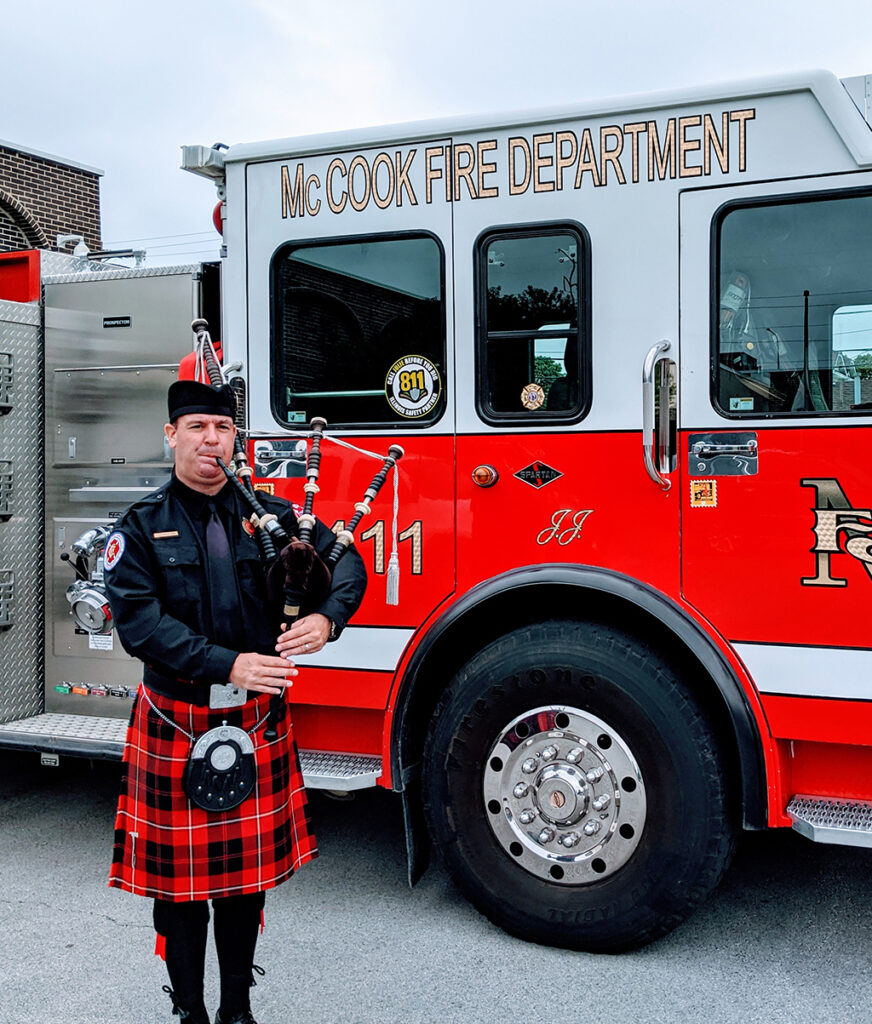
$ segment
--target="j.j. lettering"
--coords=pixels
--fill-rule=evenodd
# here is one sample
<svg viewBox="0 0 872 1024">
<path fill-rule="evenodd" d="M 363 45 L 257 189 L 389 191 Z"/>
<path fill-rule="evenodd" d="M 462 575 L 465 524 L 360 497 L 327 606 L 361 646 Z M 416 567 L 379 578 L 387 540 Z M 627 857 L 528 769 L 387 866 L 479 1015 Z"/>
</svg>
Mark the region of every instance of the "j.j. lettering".
<svg viewBox="0 0 872 1024">
<path fill-rule="evenodd" d="M 539 532 L 537 536 L 537 544 L 544 545 L 555 540 L 560 546 L 565 546 L 580 536 L 586 518 L 592 513 L 592 509 L 575 511 L 571 509 L 559 509 L 551 516 L 551 526 Z"/>
</svg>

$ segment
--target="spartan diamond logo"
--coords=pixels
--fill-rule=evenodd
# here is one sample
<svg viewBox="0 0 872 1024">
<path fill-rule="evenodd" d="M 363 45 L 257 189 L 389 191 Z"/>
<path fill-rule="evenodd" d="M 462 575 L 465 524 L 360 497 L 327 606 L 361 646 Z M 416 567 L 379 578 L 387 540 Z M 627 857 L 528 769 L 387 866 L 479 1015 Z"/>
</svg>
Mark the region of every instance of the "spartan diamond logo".
<svg viewBox="0 0 872 1024">
<path fill-rule="evenodd" d="M 564 474 L 542 462 L 537 461 L 532 463 L 520 470 L 514 473 L 514 476 L 520 480 L 538 489 L 559 478 Z"/>
</svg>

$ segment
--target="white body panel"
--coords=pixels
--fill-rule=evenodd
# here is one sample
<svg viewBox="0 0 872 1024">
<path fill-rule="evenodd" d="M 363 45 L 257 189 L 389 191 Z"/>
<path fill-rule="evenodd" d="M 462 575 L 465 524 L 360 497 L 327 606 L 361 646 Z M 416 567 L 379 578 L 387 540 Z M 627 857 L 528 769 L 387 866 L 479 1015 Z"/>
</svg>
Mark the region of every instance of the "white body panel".
<svg viewBox="0 0 872 1024">
<path fill-rule="evenodd" d="M 678 195 L 687 190 L 734 184 L 770 191 L 766 182 L 856 170 L 872 163 L 872 133 L 836 77 L 820 72 L 702 90 L 637 97 L 567 110 L 508 115 L 486 122 L 467 118 L 231 147 L 226 155 L 228 204 L 224 334 L 229 356 L 265 368 L 269 360 L 269 260 L 283 242 L 406 231 L 432 231 L 445 247 L 449 346 L 454 335 L 458 362 L 448 388 L 448 409 L 436 431 L 451 431 L 456 400 L 458 432 L 497 432 L 475 413 L 473 339 L 475 324 L 472 265 L 474 241 L 486 227 L 555 221 L 580 223 L 590 236 L 592 255 L 591 305 L 598 352 L 593 364 L 593 407 L 579 428 L 593 431 L 637 429 L 642 425 L 637 383 L 645 353 L 659 339 L 671 339 L 675 358 L 679 331 L 678 294 L 674 286 L 679 254 Z M 326 178 L 331 161 L 338 156 L 346 167 L 358 156 L 371 166 L 381 152 L 404 163 L 414 150 L 408 177 L 418 202 L 391 203 L 381 210 L 372 198 L 361 211 L 346 202 L 341 213 L 332 212 Z M 442 169 L 438 156 L 428 164 L 427 153 L 449 142 L 476 150 L 475 190 L 500 193 L 473 198 L 464 180 L 457 184 L 459 199 L 446 201 L 445 178 L 433 176 L 427 202 L 427 169 Z M 563 172 L 563 190 L 555 189 L 556 133 L 572 133 L 581 147 L 589 131 L 601 183 L 588 170 L 575 188 L 576 163 Z M 532 152 L 534 136 L 545 137 L 529 189 L 510 194 L 509 139 L 525 138 Z M 659 144 L 664 145 L 671 126 L 677 137 L 675 158 L 664 179 L 649 170 L 649 132 L 625 132 L 626 125 L 656 124 Z M 281 429 L 269 412 L 268 373 L 251 373 L 250 429 L 275 433 Z M 308 188 L 295 218 L 282 209 L 282 168 L 292 184 L 299 165 Z M 725 112 L 729 118 L 727 168 L 724 172 L 703 128 L 707 115 L 720 135 Z M 702 411 L 690 404 L 683 413 L 685 422 L 705 423 Z M 623 147 L 616 163 L 603 159 L 602 148 Z M 332 199 L 342 201 L 342 174 L 333 177 Z M 708 290 L 695 288 L 692 301 L 707 303 Z M 705 359 L 706 346 L 697 346 L 697 357 Z M 478 178 L 482 163 L 493 168 Z M 707 274 L 707 255 L 698 272 Z"/>
</svg>

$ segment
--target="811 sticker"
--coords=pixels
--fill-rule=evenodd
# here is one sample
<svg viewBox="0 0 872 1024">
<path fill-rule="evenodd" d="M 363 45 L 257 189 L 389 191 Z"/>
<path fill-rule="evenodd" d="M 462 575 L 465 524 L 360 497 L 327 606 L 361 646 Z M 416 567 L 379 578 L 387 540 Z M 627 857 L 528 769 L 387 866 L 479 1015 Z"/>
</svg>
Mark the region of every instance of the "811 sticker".
<svg viewBox="0 0 872 1024">
<path fill-rule="evenodd" d="M 415 354 L 399 358 L 391 367 L 385 380 L 385 392 L 387 400 L 393 410 L 400 415 L 407 418 L 420 418 L 430 413 L 437 404 L 441 395 L 441 379 L 437 369 L 432 362 L 424 357 Z"/>
</svg>

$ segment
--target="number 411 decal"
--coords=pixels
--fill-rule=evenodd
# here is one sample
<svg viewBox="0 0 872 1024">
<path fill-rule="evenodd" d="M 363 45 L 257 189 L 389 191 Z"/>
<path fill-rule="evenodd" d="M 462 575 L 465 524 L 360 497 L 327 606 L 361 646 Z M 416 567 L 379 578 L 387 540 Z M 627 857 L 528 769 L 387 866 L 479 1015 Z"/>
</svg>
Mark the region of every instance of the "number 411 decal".
<svg viewBox="0 0 872 1024">
<path fill-rule="evenodd" d="M 383 575 L 386 571 L 386 525 L 385 520 L 381 519 L 375 521 L 371 527 L 358 535 L 357 542 L 373 540 L 373 570 L 376 575 Z M 423 533 L 421 520 L 416 520 L 409 527 L 398 534 L 398 542 L 411 541 L 411 570 L 413 575 L 422 575 L 422 563 Z M 330 527 L 335 533 L 345 528 L 345 520 L 338 520 Z"/>
</svg>

